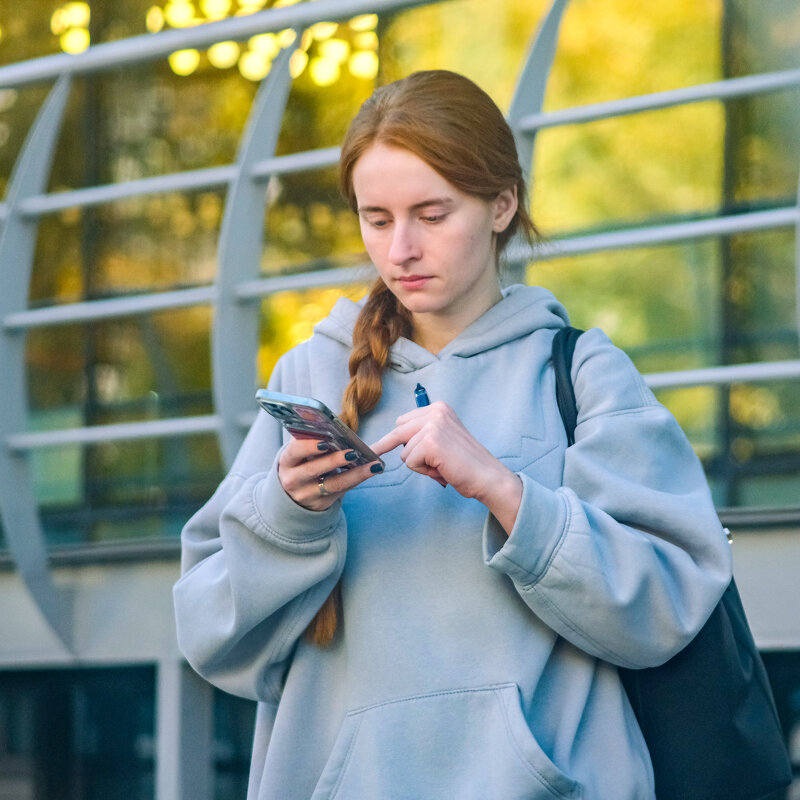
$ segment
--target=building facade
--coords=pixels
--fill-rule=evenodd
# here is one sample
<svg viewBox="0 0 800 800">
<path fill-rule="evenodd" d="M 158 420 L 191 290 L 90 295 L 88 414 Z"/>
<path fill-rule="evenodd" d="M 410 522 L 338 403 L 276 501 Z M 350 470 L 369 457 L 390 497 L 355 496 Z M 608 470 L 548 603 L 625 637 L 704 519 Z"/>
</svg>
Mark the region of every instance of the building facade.
<svg viewBox="0 0 800 800">
<path fill-rule="evenodd" d="M 336 149 L 347 123 L 374 87 L 420 68 L 443 67 L 465 72 L 498 99 L 515 132 L 543 242 L 535 248 L 512 247 L 506 279 L 552 287 L 580 327 L 601 326 L 629 352 L 661 400 L 676 414 L 704 463 L 722 519 L 732 529 L 736 576 L 758 644 L 764 653 L 796 768 L 800 771 L 800 351 L 800 209 L 800 14 L 791 0 L 677 0 L 653 10 L 630 1 L 390 0 L 98 2 L 36 2 L 0 11 L 0 422 L 0 800 L 235 799 L 246 794 L 253 706 L 208 687 L 183 661 L 175 641 L 171 588 L 179 573 L 179 529 L 218 484 L 256 412 L 252 398 L 282 351 L 305 337 L 341 293 L 359 297 L 369 279 L 355 220 L 335 192 Z"/>
</svg>

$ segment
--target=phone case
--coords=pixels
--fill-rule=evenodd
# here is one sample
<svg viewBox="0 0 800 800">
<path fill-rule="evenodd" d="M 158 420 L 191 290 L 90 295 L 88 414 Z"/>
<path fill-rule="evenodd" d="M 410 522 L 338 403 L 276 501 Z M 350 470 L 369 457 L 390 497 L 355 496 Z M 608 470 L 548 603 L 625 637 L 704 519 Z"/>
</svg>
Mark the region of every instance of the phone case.
<svg viewBox="0 0 800 800">
<path fill-rule="evenodd" d="M 354 450 L 360 457 L 347 464 L 348 468 L 377 461 L 384 463 L 370 448 L 323 403 L 313 398 L 298 397 L 262 389 L 256 393 L 256 399 L 262 408 L 278 420 L 293 437 L 299 439 L 318 439 L 328 442 L 332 450 Z"/>
</svg>

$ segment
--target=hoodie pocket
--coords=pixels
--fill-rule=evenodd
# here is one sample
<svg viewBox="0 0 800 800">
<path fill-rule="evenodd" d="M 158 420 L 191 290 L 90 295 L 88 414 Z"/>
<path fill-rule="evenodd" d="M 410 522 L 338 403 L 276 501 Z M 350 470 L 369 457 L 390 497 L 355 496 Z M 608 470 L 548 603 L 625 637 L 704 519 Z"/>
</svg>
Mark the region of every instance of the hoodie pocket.
<svg viewBox="0 0 800 800">
<path fill-rule="evenodd" d="M 380 798 L 384 800 L 484 800 L 489 797 L 507 800 L 550 800 L 554 798 L 580 798 L 580 787 L 550 760 L 533 737 L 521 710 L 518 688 L 514 683 L 470 689 L 447 691 L 387 702 L 351 712 L 345 718 L 312 800 L 352 800 L 356 798 Z"/>
</svg>

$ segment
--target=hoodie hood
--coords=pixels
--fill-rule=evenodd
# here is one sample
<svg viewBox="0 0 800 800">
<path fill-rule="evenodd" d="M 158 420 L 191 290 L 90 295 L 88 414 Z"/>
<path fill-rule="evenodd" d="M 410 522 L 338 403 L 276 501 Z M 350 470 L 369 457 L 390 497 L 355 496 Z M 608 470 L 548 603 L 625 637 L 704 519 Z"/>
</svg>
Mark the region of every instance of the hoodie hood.
<svg viewBox="0 0 800 800">
<path fill-rule="evenodd" d="M 403 336 L 391 347 L 390 366 L 400 372 L 411 372 L 448 357 L 467 358 L 494 348 L 543 328 L 560 328 L 569 322 L 567 312 L 549 290 L 539 287 L 515 284 L 503 290 L 503 298 L 462 332 L 436 355 Z M 354 302 L 346 298 L 339 298 L 330 315 L 315 327 L 315 333 L 329 338 L 351 348 L 354 325 L 367 298 Z"/>
</svg>

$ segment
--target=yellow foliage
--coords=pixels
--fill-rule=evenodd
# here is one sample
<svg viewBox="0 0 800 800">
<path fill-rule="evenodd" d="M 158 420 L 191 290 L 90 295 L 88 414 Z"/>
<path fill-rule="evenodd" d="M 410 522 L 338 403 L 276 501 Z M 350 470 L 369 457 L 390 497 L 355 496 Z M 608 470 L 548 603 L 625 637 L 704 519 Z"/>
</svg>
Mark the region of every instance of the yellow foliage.
<svg viewBox="0 0 800 800">
<path fill-rule="evenodd" d="M 312 336 L 314 326 L 326 316 L 340 297 L 347 297 L 354 301 L 359 299 L 368 291 L 366 286 L 359 284 L 346 286 L 283 292 L 270 296 L 263 301 L 262 312 L 264 320 L 261 342 L 258 353 L 257 370 L 259 383 L 265 386 L 279 357 L 290 348 Z"/>
</svg>

